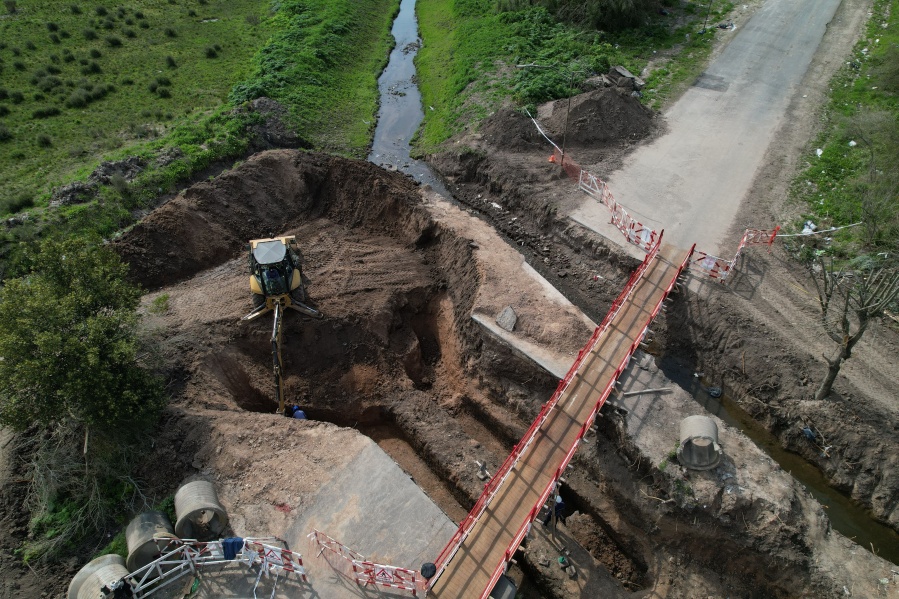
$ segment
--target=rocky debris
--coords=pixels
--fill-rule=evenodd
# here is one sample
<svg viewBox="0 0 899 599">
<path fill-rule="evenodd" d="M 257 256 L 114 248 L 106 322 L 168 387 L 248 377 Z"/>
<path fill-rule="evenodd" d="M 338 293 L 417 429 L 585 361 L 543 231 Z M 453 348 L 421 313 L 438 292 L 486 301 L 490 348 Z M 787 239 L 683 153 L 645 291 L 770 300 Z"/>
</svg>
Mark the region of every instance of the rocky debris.
<svg viewBox="0 0 899 599">
<path fill-rule="evenodd" d="M 108 185 L 116 175 L 121 176 L 124 180 L 129 182 L 135 179 L 144 169 L 146 164 L 145 160 L 137 156 L 132 156 L 123 160 L 117 161 L 109 161 L 103 162 L 89 175 L 88 179 L 91 183 Z"/>
<path fill-rule="evenodd" d="M 4 221 L 4 224 L 7 229 L 11 229 L 22 225 L 26 223 L 30 218 L 30 214 L 26 213 L 23 213 L 9 218 Z"/>
<path fill-rule="evenodd" d="M 94 183 L 88 183 L 77 181 L 53 190 L 49 204 L 49 207 L 54 208 L 88 202 L 95 197 L 97 190 L 97 185 Z"/>
<path fill-rule="evenodd" d="M 162 150 L 156 159 L 155 164 L 158 167 L 164 167 L 181 158 L 185 155 L 179 147 L 173 147 Z"/>
<path fill-rule="evenodd" d="M 288 112 L 286 108 L 276 101 L 266 97 L 255 98 L 247 107 L 246 105 L 237 109 L 238 113 L 243 112 L 254 112 L 262 116 L 262 122 L 255 123 L 250 126 L 249 130 L 253 138 L 252 145 L 255 150 L 262 150 L 280 148 L 311 148 L 312 144 L 300 137 L 287 121 Z"/>
<path fill-rule="evenodd" d="M 511 306 L 506 306 L 504 309 L 496 319 L 497 325 L 509 332 L 513 332 L 517 321 L 517 315 Z"/>
<path fill-rule="evenodd" d="M 627 91 L 640 91 L 645 85 L 645 81 L 634 75 L 621 65 L 612 67 L 606 77 L 612 83 L 619 88 L 623 88 Z"/>
</svg>

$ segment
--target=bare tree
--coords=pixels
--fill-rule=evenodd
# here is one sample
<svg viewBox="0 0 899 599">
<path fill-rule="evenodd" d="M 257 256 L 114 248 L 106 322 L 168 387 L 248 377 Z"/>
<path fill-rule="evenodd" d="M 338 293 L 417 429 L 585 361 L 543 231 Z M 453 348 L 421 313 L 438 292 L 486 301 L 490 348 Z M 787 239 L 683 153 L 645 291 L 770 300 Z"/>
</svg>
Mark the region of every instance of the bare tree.
<svg viewBox="0 0 899 599">
<path fill-rule="evenodd" d="M 827 334 L 838 346 L 832 358 L 824 357 L 828 364 L 828 373 L 816 391 L 815 399 L 820 400 L 828 397 L 843 362 L 851 357 L 852 350 L 862 337 L 872 320 L 883 314 L 884 309 L 899 297 L 899 272 L 895 266 L 879 263 L 866 255 L 838 268 L 833 256 L 825 256 L 823 252 L 817 252 L 810 263 L 812 278 L 818 294 L 822 325 Z"/>
</svg>

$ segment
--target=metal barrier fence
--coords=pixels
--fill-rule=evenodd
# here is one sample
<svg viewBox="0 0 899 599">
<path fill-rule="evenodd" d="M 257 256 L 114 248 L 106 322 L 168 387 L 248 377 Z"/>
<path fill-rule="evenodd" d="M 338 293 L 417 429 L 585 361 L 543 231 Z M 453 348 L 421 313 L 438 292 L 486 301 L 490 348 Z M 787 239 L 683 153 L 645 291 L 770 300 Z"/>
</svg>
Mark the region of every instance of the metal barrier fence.
<svg viewBox="0 0 899 599">
<path fill-rule="evenodd" d="M 545 139 L 552 145 L 554 150 L 548 161 L 560 165 L 562 169 L 569 177 L 577 182 L 580 189 L 607 207 L 611 214 L 611 223 L 615 225 L 630 243 L 639 247 L 645 252 L 649 252 L 661 235 L 633 218 L 622 205 L 615 200 L 605 181 L 583 169 L 571 157 L 569 153 L 563 154 L 561 150 L 548 136 L 531 115 L 531 120 Z M 755 244 L 767 244 L 770 248 L 780 229 L 778 225 L 773 230 L 745 229 L 734 258 L 730 260 L 723 259 L 701 251 L 695 251 L 695 256 L 689 266 L 707 274 L 722 283 L 734 268 L 744 247 Z"/>
<path fill-rule="evenodd" d="M 419 590 L 425 590 L 422 580 L 414 570 L 381 564 L 366 560 L 364 556 L 329 536 L 317 530 L 313 529 L 307 536 L 312 544 L 320 547 L 317 556 L 321 556 L 323 552 L 327 550 L 346 561 L 352 568 L 353 578 L 356 583 L 364 587 L 371 584 L 409 591 L 415 597 Z"/>
</svg>

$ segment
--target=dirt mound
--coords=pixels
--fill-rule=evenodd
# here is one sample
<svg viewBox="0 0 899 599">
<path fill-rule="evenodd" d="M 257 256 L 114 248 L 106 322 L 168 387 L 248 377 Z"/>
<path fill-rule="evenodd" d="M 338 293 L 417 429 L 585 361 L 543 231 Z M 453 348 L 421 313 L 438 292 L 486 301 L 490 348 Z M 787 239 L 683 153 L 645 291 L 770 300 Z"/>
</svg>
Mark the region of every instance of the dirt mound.
<svg viewBox="0 0 899 599">
<path fill-rule="evenodd" d="M 493 146 L 509 150 L 519 151 L 541 147 L 547 144 L 528 117 L 512 109 L 503 108 L 483 121 L 480 128 L 480 132 L 484 141 Z"/>
<path fill-rule="evenodd" d="M 549 115 L 541 118 L 550 134 L 561 140 L 567 127 L 566 142 L 573 146 L 603 144 L 640 140 L 651 134 L 655 126 L 654 113 L 640 103 L 639 99 L 610 89 L 601 89 L 571 97 L 570 102 L 570 112 L 568 108 L 569 99 L 563 99 L 553 102 L 550 108 L 542 109 Z"/>
<path fill-rule="evenodd" d="M 248 240 L 284 231 L 299 219 L 326 215 L 351 227 L 366 223 L 387 232 L 398 228 L 397 203 L 407 204 L 417 198 L 414 183 L 401 174 L 388 172 L 373 165 L 339 158 L 290 150 L 276 150 L 255 155 L 239 169 L 190 187 L 136 225 L 114 243 L 115 249 L 131 267 L 131 277 L 149 289 L 168 285 L 220 264 L 240 254 Z M 359 194 L 374 194 L 380 198 L 377 206 L 361 211 L 357 201 Z M 330 198 L 327 205 L 321 200 L 325 195 Z M 407 217 L 413 213 L 402 211 Z"/>
</svg>

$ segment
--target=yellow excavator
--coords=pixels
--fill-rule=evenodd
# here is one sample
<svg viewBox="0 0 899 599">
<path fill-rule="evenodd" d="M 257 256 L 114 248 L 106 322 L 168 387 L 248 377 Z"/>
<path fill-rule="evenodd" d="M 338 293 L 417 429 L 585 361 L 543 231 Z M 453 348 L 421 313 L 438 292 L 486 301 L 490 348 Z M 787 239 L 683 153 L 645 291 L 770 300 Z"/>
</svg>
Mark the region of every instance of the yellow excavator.
<svg viewBox="0 0 899 599">
<path fill-rule="evenodd" d="M 253 295 L 254 310 L 241 319 L 245 321 L 251 321 L 269 312 L 274 312 L 274 320 L 271 340 L 274 376 L 278 403 L 278 414 L 283 414 L 285 409 L 282 369 L 281 345 L 282 318 L 285 309 L 289 308 L 316 319 L 322 318 L 322 314 L 305 303 L 307 300 L 305 288 L 306 280 L 302 272 L 302 257 L 294 235 L 251 240 L 248 245 L 250 274 L 250 288 Z"/>
</svg>

